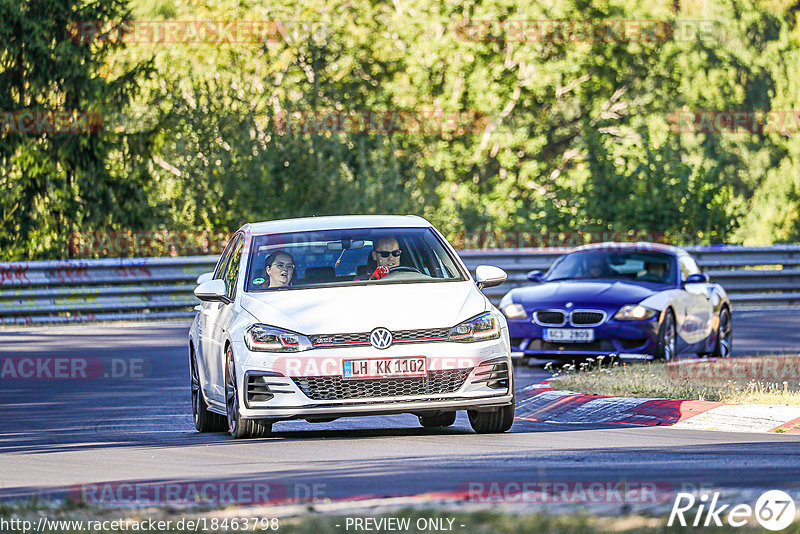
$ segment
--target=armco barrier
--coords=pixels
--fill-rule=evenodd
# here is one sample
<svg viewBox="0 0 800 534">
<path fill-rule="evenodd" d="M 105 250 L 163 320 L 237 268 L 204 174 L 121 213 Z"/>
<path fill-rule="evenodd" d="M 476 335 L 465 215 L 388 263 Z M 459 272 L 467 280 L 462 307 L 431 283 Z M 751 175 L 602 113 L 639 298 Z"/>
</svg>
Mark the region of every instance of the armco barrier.
<svg viewBox="0 0 800 534">
<path fill-rule="evenodd" d="M 192 294 L 197 276 L 214 268 L 217 256 L 193 256 L 174 258 L 148 258 L 15 262 L 0 263 L 0 324 L 18 324 L 159 318 L 190 318 L 197 301 Z M 726 288 L 736 308 L 768 306 L 783 307 L 800 305 L 800 245 L 781 245 L 766 247 L 725 246 L 686 247 L 711 277 Z M 484 290 L 495 304 L 509 289 L 527 284 L 526 273 L 536 269 L 545 270 L 564 251 L 547 249 L 499 249 L 495 250 L 464 250 L 459 253 L 472 273 L 478 264 L 496 265 L 508 272 L 508 281 L 501 286 Z"/>
</svg>

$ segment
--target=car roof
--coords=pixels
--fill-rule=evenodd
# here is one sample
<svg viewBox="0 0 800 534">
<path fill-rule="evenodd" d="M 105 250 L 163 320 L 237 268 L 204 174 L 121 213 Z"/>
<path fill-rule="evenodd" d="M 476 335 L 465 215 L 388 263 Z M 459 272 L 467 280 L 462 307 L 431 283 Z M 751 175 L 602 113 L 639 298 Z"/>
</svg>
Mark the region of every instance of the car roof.
<svg viewBox="0 0 800 534">
<path fill-rule="evenodd" d="M 431 223 L 423 218 L 412 215 L 348 215 L 346 216 L 331 216 L 285 219 L 244 224 L 240 230 L 254 234 L 278 233 L 341 229 L 350 228 L 389 228 L 412 227 L 432 227 Z"/>
<path fill-rule="evenodd" d="M 673 246 L 659 243 L 645 242 L 606 242 L 602 243 L 598 243 L 583 245 L 569 251 L 569 253 L 588 250 L 624 250 L 628 249 L 633 250 L 659 252 L 669 254 L 674 256 L 685 255 L 688 253 L 680 248 Z"/>
</svg>

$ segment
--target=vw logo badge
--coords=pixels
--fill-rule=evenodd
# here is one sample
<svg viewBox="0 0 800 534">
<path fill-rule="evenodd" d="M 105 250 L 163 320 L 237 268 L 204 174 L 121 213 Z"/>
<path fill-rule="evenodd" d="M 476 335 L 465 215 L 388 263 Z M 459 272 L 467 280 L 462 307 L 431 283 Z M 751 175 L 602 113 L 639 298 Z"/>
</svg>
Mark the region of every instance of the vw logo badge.
<svg viewBox="0 0 800 534">
<path fill-rule="evenodd" d="M 376 328 L 371 332 L 370 337 L 370 342 L 375 348 L 380 349 L 385 349 L 392 345 L 393 341 L 393 335 L 388 329 L 384 328 Z"/>
</svg>

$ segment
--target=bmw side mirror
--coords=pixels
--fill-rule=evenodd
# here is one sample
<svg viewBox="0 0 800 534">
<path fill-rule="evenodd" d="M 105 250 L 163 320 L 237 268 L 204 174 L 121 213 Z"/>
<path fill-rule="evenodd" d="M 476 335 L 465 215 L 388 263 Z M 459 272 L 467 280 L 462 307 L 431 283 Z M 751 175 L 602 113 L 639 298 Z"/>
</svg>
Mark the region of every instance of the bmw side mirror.
<svg viewBox="0 0 800 534">
<path fill-rule="evenodd" d="M 535 270 L 528 272 L 526 276 L 529 281 L 536 283 L 541 283 L 543 279 L 544 275 L 544 273 L 540 270 Z"/>
<path fill-rule="evenodd" d="M 710 279 L 706 273 L 700 272 L 702 273 L 697 273 L 689 275 L 684 282 L 684 285 L 693 284 L 708 283 Z"/>
<path fill-rule="evenodd" d="M 479 289 L 482 289 L 501 285 L 507 278 L 506 272 L 499 268 L 493 266 L 483 265 L 477 266 L 475 271 L 476 277 L 476 283 Z"/>
<path fill-rule="evenodd" d="M 213 279 L 202 283 L 195 288 L 194 294 L 199 300 L 210 302 L 218 301 L 227 304 L 231 303 L 232 301 L 227 295 L 227 289 L 224 280 L 220 279 Z"/>
<path fill-rule="evenodd" d="M 202 274 L 198 276 L 196 281 L 196 285 L 199 285 L 207 281 L 211 280 L 213 276 L 213 272 L 208 272 Z"/>
</svg>

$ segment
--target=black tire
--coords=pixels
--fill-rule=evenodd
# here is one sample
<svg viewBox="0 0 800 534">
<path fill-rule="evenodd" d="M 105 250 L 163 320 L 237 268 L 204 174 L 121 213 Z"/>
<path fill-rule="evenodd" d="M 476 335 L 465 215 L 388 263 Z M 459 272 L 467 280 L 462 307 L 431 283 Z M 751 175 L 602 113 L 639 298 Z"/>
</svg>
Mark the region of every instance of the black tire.
<svg viewBox="0 0 800 534">
<path fill-rule="evenodd" d="M 429 416 L 419 416 L 420 425 L 426 428 L 441 427 L 448 427 L 453 425 L 456 419 L 457 412 L 453 411 L 454 412 L 445 412 Z"/>
<path fill-rule="evenodd" d="M 193 419 L 195 427 L 198 432 L 223 432 L 227 431 L 227 422 L 225 417 L 208 410 L 207 402 L 200 386 L 199 373 L 197 368 L 196 357 L 193 347 L 190 347 L 189 361 L 190 367 L 190 380 L 191 396 Z"/>
<path fill-rule="evenodd" d="M 730 311 L 725 305 L 720 311 L 719 320 L 719 325 L 717 331 L 717 338 L 713 352 L 713 356 L 717 358 L 726 358 L 731 356 L 732 352 L 732 319 Z"/>
<path fill-rule="evenodd" d="M 232 349 L 229 345 L 226 349 L 225 384 L 227 423 L 227 431 L 236 439 L 263 438 L 271 435 L 272 423 L 260 421 L 255 420 L 243 419 L 239 409 L 239 403 L 238 390 Z"/>
<path fill-rule="evenodd" d="M 515 401 L 510 404 L 494 411 L 486 412 L 472 410 L 468 410 L 468 415 L 471 426 L 476 433 L 500 433 L 508 431 L 513 424 L 515 409 Z"/>
<path fill-rule="evenodd" d="M 659 329 L 658 338 L 656 349 L 656 359 L 669 361 L 675 358 L 676 354 L 677 335 L 674 314 L 670 307 L 666 311 Z"/>
</svg>

